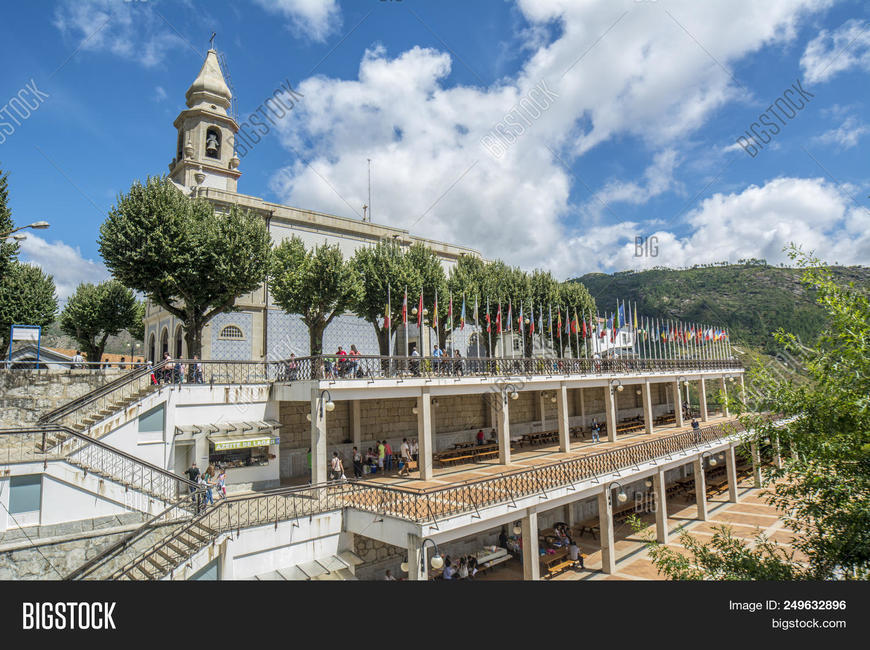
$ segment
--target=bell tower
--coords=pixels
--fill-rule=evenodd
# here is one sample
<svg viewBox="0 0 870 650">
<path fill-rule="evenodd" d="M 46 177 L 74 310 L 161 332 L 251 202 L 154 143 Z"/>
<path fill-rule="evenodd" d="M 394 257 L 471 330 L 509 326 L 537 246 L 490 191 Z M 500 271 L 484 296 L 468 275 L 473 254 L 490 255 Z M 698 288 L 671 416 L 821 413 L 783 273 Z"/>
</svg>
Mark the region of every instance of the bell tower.
<svg viewBox="0 0 870 650">
<path fill-rule="evenodd" d="M 237 170 L 240 162 L 234 151 L 234 138 L 239 129 L 238 124 L 227 112 L 231 104 L 232 94 L 224 78 L 215 49 L 209 49 L 204 63 L 198 75 L 186 92 L 187 109 L 182 111 L 174 122 L 177 132 L 176 156 L 169 165 L 170 178 L 178 184 L 190 189 L 199 186 L 210 187 L 237 193 L 237 182 L 242 173 Z"/>
</svg>

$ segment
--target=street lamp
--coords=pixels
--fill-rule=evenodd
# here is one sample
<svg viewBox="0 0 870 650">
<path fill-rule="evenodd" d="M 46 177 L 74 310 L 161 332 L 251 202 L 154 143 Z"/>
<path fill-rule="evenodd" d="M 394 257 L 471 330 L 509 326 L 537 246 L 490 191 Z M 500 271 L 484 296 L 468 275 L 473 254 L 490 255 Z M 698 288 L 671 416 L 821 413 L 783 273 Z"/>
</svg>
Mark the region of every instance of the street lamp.
<svg viewBox="0 0 870 650">
<path fill-rule="evenodd" d="M 522 530 L 521 525 L 518 523 L 514 525 L 512 530 L 515 536 L 520 536 L 522 532 Z"/>
<path fill-rule="evenodd" d="M 610 382 L 611 391 L 615 390 L 621 393 L 624 389 L 624 387 L 619 379 L 612 379 Z"/>
<path fill-rule="evenodd" d="M 708 463 L 710 467 L 715 467 L 718 463 L 718 461 L 711 451 L 707 451 L 701 454 L 702 464 L 704 458 L 709 456 Z"/>
<path fill-rule="evenodd" d="M 16 232 L 27 228 L 38 229 L 44 229 L 48 228 L 50 224 L 45 221 L 40 221 L 16 228 L 4 233 L 0 234 L 0 238 L 4 239 L 10 235 Z"/>
<path fill-rule="evenodd" d="M 325 406 L 326 411 L 331 412 L 335 409 L 335 404 L 331 399 L 331 395 L 328 390 L 323 390 L 320 395 L 320 410 L 319 414 L 322 419 L 324 416 L 324 395 L 326 395 L 326 399 Z"/>
<path fill-rule="evenodd" d="M 620 491 L 617 494 L 616 498 L 619 503 L 624 503 L 627 501 L 628 497 L 620 483 L 617 481 L 613 481 L 608 488 L 609 491 L 612 490 L 614 485 L 618 486 Z"/>
<path fill-rule="evenodd" d="M 518 399 L 519 395 L 516 387 L 512 384 L 507 384 L 503 390 L 503 396 L 504 404 L 507 405 L 508 403 L 508 398 L 514 400 Z"/>
</svg>

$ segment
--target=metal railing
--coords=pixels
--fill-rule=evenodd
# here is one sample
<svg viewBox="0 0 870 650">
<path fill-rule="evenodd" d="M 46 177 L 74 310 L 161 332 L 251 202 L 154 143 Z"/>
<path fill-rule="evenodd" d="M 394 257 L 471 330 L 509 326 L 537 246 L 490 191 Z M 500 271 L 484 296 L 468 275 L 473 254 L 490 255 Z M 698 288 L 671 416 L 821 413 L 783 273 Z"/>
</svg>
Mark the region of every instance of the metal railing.
<svg viewBox="0 0 870 650">
<path fill-rule="evenodd" d="M 332 482 L 311 486 L 285 488 L 249 495 L 242 495 L 223 499 L 194 516 L 187 516 L 187 509 L 180 503 L 167 509 L 68 575 L 66 579 L 84 579 L 97 576 L 101 568 L 111 564 L 114 559 L 122 555 L 133 556 L 126 564 L 101 577 L 105 579 L 120 579 L 151 558 L 159 558 L 160 564 L 166 564 L 166 557 L 174 557 L 176 567 L 221 534 L 241 529 L 295 519 L 345 507 L 348 495 L 359 489 L 354 483 Z M 193 530 L 207 534 L 194 549 L 174 541 Z M 171 524 L 175 524 L 155 543 L 148 535 L 153 531 Z M 187 549 L 187 554 L 179 558 L 173 549 Z M 147 570 L 152 573 L 156 570 L 149 564 Z M 193 500 L 189 497 L 183 500 L 191 504 Z M 137 550 L 137 544 L 144 547 Z"/>
<path fill-rule="evenodd" d="M 62 460 L 81 467 L 88 472 L 109 478 L 131 489 L 148 494 L 163 501 L 174 501 L 181 495 L 197 489 L 196 484 L 183 477 L 66 427 L 56 426 L 16 429 L 0 429 L 0 464 L 10 465 L 18 463 L 55 461 Z"/>
<path fill-rule="evenodd" d="M 458 377 L 603 375 L 654 372 L 737 371 L 744 368 L 739 360 L 618 358 L 612 359 L 541 358 L 414 357 L 319 355 L 304 357 L 294 357 L 270 363 L 268 374 L 271 379 L 282 382 L 306 380 L 331 380 L 421 377 Z"/>
<path fill-rule="evenodd" d="M 503 473 L 487 479 L 467 481 L 436 490 L 419 490 L 369 485 L 367 490 L 359 489 L 352 496 L 348 506 L 419 523 L 435 521 L 440 518 L 475 512 L 484 507 L 513 502 L 517 499 L 536 494 L 545 496 L 547 491 L 634 467 L 657 458 L 666 457 L 701 445 L 720 442 L 745 430 L 737 420 L 680 433 L 600 453 L 563 461 L 542 467 Z"/>
</svg>

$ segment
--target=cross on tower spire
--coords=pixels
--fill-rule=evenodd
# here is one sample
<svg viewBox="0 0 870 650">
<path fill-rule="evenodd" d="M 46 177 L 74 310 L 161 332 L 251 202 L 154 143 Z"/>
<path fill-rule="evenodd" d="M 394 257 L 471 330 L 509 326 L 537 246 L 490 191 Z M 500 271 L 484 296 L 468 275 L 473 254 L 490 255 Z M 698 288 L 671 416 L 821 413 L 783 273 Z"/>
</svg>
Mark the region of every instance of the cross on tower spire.
<svg viewBox="0 0 870 650">
<path fill-rule="evenodd" d="M 213 32 L 210 38 L 210 44 L 209 48 L 210 50 L 214 49 L 214 40 L 216 36 L 216 32 Z"/>
</svg>

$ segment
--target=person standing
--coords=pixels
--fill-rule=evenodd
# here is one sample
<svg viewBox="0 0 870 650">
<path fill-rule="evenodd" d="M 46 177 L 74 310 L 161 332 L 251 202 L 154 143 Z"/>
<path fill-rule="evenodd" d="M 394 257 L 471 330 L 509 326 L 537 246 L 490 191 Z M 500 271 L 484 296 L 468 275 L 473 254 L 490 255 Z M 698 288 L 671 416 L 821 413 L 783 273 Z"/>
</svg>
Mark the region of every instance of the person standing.
<svg viewBox="0 0 870 650">
<path fill-rule="evenodd" d="M 341 460 L 338 455 L 338 451 L 334 451 L 332 456 L 331 463 L 330 480 L 339 480 L 343 476 L 344 472 L 343 466 Z"/>
<path fill-rule="evenodd" d="M 220 468 L 217 478 L 217 488 L 219 497 L 223 499 L 227 499 L 226 486 L 226 471 L 224 468 Z"/>
<path fill-rule="evenodd" d="M 393 467 L 393 455 L 392 450 L 387 440 L 383 441 L 385 453 L 385 466 L 388 471 L 392 471 Z"/>
<path fill-rule="evenodd" d="M 198 384 L 204 383 L 203 378 L 203 365 L 199 359 L 198 355 L 194 355 L 194 382 Z"/>
<path fill-rule="evenodd" d="M 480 446 L 484 444 L 484 434 L 481 428 L 477 433 L 476 437 L 477 445 Z"/>
<path fill-rule="evenodd" d="M 701 443 L 701 438 L 700 427 L 698 421 L 694 418 L 692 418 L 691 425 L 692 429 L 694 433 L 694 439 L 695 443 Z"/>
<path fill-rule="evenodd" d="M 84 359 L 79 350 L 76 350 L 75 354 L 72 360 L 72 367 L 78 369 L 82 368 L 84 363 Z"/>
<path fill-rule="evenodd" d="M 361 478 L 363 474 L 362 467 L 362 457 L 357 447 L 353 447 L 353 453 L 352 458 L 354 473 L 354 478 Z"/>
<path fill-rule="evenodd" d="M 191 483 L 198 484 L 198 479 L 200 475 L 200 471 L 197 466 L 195 462 L 192 462 L 190 467 L 184 472 L 187 476 Z M 192 495 L 197 489 L 195 485 L 189 486 L 189 491 Z M 196 500 L 194 497 L 194 504 Z"/>
<path fill-rule="evenodd" d="M 418 446 L 417 439 L 415 438 L 410 441 L 410 450 L 411 456 L 414 461 L 418 461 Z"/>
<path fill-rule="evenodd" d="M 350 374 L 349 372 L 351 378 L 356 378 L 359 374 L 360 353 L 354 343 L 353 345 L 352 343 L 351 348 L 349 355 L 350 369 Z"/>
<path fill-rule="evenodd" d="M 592 431 L 592 442 L 600 442 L 600 426 L 597 422 L 593 420 Z"/>
<path fill-rule="evenodd" d="M 379 442 L 377 447 L 378 459 L 378 466 L 382 473 L 384 472 L 385 462 L 385 447 L 383 442 Z"/>
</svg>

